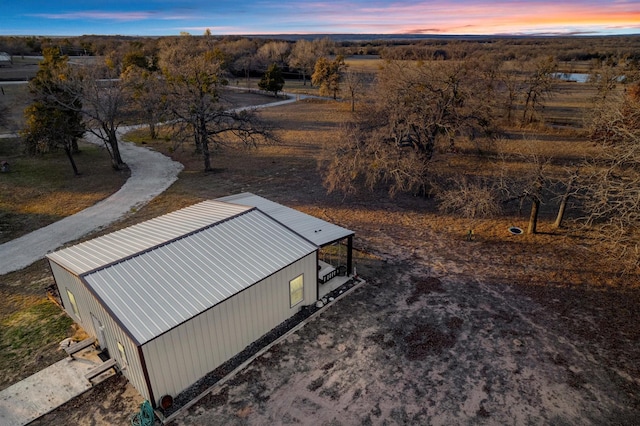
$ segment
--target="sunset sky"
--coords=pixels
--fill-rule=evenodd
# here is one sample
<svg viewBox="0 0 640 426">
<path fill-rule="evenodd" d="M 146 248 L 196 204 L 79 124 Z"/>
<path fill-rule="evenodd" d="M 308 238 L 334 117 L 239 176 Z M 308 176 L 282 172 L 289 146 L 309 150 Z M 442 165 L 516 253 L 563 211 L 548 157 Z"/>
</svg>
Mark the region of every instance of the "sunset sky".
<svg viewBox="0 0 640 426">
<path fill-rule="evenodd" d="M 640 0 L 436 0 L 426 1 L 326 0 L 322 1 L 214 0 L 49 0 L 45 1 L 23 0 L 3 0 L 0 9 L 0 35 L 51 35 L 115 34 L 124 35 L 176 35 L 182 32 L 201 34 L 208 28 L 214 34 L 392 34 L 413 33 L 451 35 L 503 34 L 598 35 L 621 34 L 640 34 Z"/>
</svg>

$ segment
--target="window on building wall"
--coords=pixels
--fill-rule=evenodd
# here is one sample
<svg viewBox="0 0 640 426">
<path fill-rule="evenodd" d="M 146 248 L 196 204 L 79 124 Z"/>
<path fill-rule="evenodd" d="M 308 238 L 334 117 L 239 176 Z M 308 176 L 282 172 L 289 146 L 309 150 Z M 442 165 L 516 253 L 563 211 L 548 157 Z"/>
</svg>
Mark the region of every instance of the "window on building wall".
<svg viewBox="0 0 640 426">
<path fill-rule="evenodd" d="M 71 304 L 74 315 L 78 318 L 80 318 L 80 314 L 79 311 L 75 297 L 72 292 L 68 289 L 66 290 L 67 292 L 68 298 Z"/>
<path fill-rule="evenodd" d="M 123 345 L 119 342 L 117 342 L 118 351 L 119 351 L 122 362 L 121 368 L 126 368 L 127 364 L 127 359 L 125 349 Z"/>
<path fill-rule="evenodd" d="M 304 297 L 304 284 L 303 275 L 301 275 L 290 281 L 290 306 L 293 307 L 302 301 Z"/>
</svg>

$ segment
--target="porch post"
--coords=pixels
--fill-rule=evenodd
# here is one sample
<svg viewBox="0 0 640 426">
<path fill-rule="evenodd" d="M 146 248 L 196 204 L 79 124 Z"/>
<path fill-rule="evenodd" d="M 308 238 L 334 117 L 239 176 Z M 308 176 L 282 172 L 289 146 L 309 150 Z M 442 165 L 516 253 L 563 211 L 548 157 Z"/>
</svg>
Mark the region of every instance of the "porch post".
<svg viewBox="0 0 640 426">
<path fill-rule="evenodd" d="M 314 276 L 315 274 L 316 290 L 316 301 L 321 299 L 320 298 L 320 278 L 318 273 L 319 257 L 319 252 L 320 248 L 315 251 L 315 271 Z"/>
<path fill-rule="evenodd" d="M 352 260 L 353 242 L 353 235 L 352 235 L 348 237 L 347 250 L 347 275 L 351 275 L 352 273 L 352 264 L 353 258 Z"/>
</svg>

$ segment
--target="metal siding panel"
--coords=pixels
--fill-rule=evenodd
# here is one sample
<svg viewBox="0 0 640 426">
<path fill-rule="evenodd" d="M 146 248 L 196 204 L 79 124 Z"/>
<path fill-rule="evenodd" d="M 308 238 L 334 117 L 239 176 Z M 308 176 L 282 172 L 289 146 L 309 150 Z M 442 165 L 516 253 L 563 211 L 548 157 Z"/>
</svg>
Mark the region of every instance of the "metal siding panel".
<svg viewBox="0 0 640 426">
<path fill-rule="evenodd" d="M 128 367 L 122 372 L 143 397 L 150 398 L 148 392 L 138 352 L 135 345 L 121 329 L 87 289 L 77 276 L 72 274 L 54 262 L 49 262 L 62 298 L 66 298 L 66 292 L 63 288 L 67 287 L 74 293 L 82 319 L 81 326 L 88 334 L 95 338 L 97 334 L 91 319 L 91 314 L 95 315 L 105 327 L 105 334 L 110 352 L 122 366 L 119 354 L 117 350 L 117 342 L 121 343 L 125 348 L 128 363 Z M 65 300 L 66 306 L 70 306 L 69 301 Z"/>
<path fill-rule="evenodd" d="M 272 329 L 274 323 L 279 323 L 276 318 L 276 312 L 280 309 L 276 301 L 282 298 L 281 292 L 278 292 L 276 286 L 274 286 L 274 281 L 279 273 L 266 279 L 264 284 L 255 290 L 258 301 L 260 302 L 262 314 L 262 319 L 259 324 L 262 328 L 260 330 L 260 334 L 264 334 L 266 328 Z"/>
<path fill-rule="evenodd" d="M 257 315 L 256 319 L 259 324 L 263 324 L 268 323 L 265 313 L 266 313 L 264 301 L 268 300 L 268 294 L 271 293 L 270 289 L 265 286 L 265 291 L 261 292 L 256 291 L 256 295 L 255 299 L 257 307 L 255 311 Z"/>
<path fill-rule="evenodd" d="M 273 277 L 271 277 L 268 280 L 270 291 L 266 292 L 265 297 L 269 304 L 265 307 L 266 313 L 266 323 L 269 324 L 276 322 L 276 309 L 274 308 L 278 306 L 278 301 L 282 299 L 283 296 L 281 291 L 280 286 L 274 285 Z"/>
<path fill-rule="evenodd" d="M 172 381 L 168 385 L 168 392 L 174 395 L 187 374 L 187 362 L 185 359 L 185 349 L 181 341 L 182 334 L 175 332 L 166 333 L 171 346 L 167 348 L 164 348 L 170 356 L 170 368 L 174 369 L 172 376 Z"/>
<path fill-rule="evenodd" d="M 234 311 L 239 330 L 240 330 L 239 341 L 238 339 L 239 345 L 236 347 L 241 350 L 242 342 L 252 341 L 252 336 L 249 328 L 248 321 L 248 316 L 250 315 L 250 311 L 246 308 L 251 306 L 247 304 L 247 299 L 248 293 L 245 291 L 231 299 L 235 302 Z"/>
<path fill-rule="evenodd" d="M 190 349 L 190 353 L 194 369 L 190 377 L 190 381 L 187 386 L 198 379 L 202 376 L 201 372 L 206 370 L 207 363 L 206 354 L 203 349 L 202 343 L 203 335 L 201 328 L 198 327 L 199 323 L 200 322 L 191 320 L 184 324 L 184 329 L 191 328 L 190 333 L 186 335 L 189 336 L 188 343 Z"/>
<path fill-rule="evenodd" d="M 214 330 L 213 336 L 213 341 L 216 346 L 216 360 L 215 365 L 221 364 L 225 358 L 225 349 L 223 329 L 222 325 L 221 316 L 221 311 L 220 306 L 216 306 L 207 312 L 210 324 L 212 324 L 212 330 Z"/>
<path fill-rule="evenodd" d="M 232 332 L 231 337 L 231 343 L 230 350 L 232 354 L 238 353 L 241 343 L 246 340 L 246 333 L 243 326 L 241 317 L 239 314 L 239 304 L 238 302 L 241 297 L 241 294 L 228 300 L 225 304 L 227 304 L 227 312 L 231 312 L 233 334 Z"/>
<path fill-rule="evenodd" d="M 159 399 L 162 395 L 160 393 L 162 389 L 166 389 L 166 385 L 164 382 L 166 376 L 171 374 L 171 369 L 168 368 L 168 361 L 166 356 L 160 356 L 160 349 L 163 339 L 159 338 L 144 345 L 142 348 L 143 355 L 147 363 L 147 368 L 149 376 L 149 380 L 154 393 L 154 397 Z"/>
<path fill-rule="evenodd" d="M 229 317 L 227 311 L 227 304 L 221 304 L 216 307 L 218 314 L 218 323 L 221 331 L 222 343 L 222 356 L 223 362 L 229 358 L 231 353 L 230 349 L 231 345 L 231 333 L 229 321 Z"/>
<path fill-rule="evenodd" d="M 154 354 L 157 364 L 160 367 L 155 369 L 152 382 L 155 397 L 159 399 L 167 393 L 169 388 L 179 374 L 177 368 L 171 364 L 175 361 L 170 357 L 174 353 L 170 335 L 166 335 L 144 346 L 154 347 Z"/>
<path fill-rule="evenodd" d="M 260 336 L 255 336 L 255 331 L 258 330 L 261 324 L 260 315 L 261 309 L 259 289 L 266 287 L 264 286 L 253 286 L 248 294 L 250 301 L 249 318 L 249 329 L 252 333 L 251 340 L 254 341 Z"/>
<path fill-rule="evenodd" d="M 173 340 L 176 345 L 175 358 L 175 362 L 179 367 L 180 373 L 174 383 L 172 383 L 175 392 L 179 390 L 183 385 L 185 385 L 192 376 L 192 372 L 195 367 L 193 363 L 192 350 L 187 339 L 188 337 L 188 332 L 183 329 L 181 330 L 174 329 L 167 333 L 172 336 Z"/>
<path fill-rule="evenodd" d="M 208 367 L 215 364 L 215 361 L 213 352 L 214 348 L 212 342 L 211 335 L 210 331 L 213 327 L 208 324 L 208 315 L 200 315 L 193 319 L 197 321 L 197 329 L 201 338 L 201 352 L 205 357 L 204 363 L 204 367 Z"/>
</svg>

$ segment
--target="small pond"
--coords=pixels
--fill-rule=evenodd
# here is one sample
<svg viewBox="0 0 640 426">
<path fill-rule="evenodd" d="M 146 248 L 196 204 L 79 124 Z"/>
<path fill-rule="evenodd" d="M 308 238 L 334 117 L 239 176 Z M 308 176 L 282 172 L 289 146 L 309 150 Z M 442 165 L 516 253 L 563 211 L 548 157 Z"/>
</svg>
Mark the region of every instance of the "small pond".
<svg viewBox="0 0 640 426">
<path fill-rule="evenodd" d="M 551 77 L 565 81 L 585 83 L 589 80 L 590 74 L 584 73 L 553 73 Z"/>
</svg>

